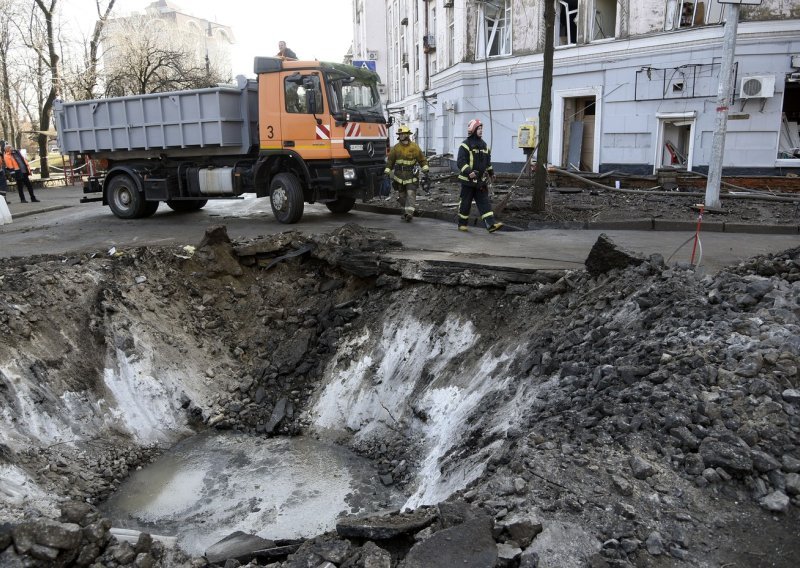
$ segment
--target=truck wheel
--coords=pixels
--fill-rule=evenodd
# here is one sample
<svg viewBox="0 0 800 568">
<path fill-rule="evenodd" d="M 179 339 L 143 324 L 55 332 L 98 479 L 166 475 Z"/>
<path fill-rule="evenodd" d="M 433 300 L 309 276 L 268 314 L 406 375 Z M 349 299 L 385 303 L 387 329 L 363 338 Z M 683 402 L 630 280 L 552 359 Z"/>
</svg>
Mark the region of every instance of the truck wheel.
<svg viewBox="0 0 800 568">
<path fill-rule="evenodd" d="M 167 200 L 166 203 L 168 207 L 177 212 L 187 212 L 200 210 L 207 204 L 208 200 L 206 199 L 200 199 L 196 200 Z"/>
<path fill-rule="evenodd" d="M 126 219 L 131 219 L 143 217 L 148 209 L 148 203 L 144 198 L 143 194 L 139 191 L 131 177 L 126 175 L 118 175 L 110 181 L 106 190 L 108 204 L 113 213 L 119 218 Z M 150 214 L 155 213 L 154 208 Z M 159 202 L 155 202 L 156 208 Z"/>
<path fill-rule="evenodd" d="M 349 212 L 354 207 L 356 200 L 354 197 L 339 197 L 334 201 L 326 203 L 327 208 L 333 213 L 337 214 L 341 214 Z"/>
<path fill-rule="evenodd" d="M 299 180 L 294 174 L 288 173 L 280 173 L 275 176 L 272 181 L 270 187 L 270 197 L 272 210 L 277 220 L 282 223 L 291 224 L 298 222 L 301 218 L 303 213 L 304 201 L 302 188 Z"/>
</svg>

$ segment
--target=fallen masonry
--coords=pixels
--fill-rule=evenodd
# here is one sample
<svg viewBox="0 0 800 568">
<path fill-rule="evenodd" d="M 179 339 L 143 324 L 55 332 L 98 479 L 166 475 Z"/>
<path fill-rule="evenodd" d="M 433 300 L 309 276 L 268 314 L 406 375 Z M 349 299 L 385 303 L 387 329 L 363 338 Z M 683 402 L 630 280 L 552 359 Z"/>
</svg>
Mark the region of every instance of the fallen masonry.
<svg viewBox="0 0 800 568">
<path fill-rule="evenodd" d="M 752 259 L 712 276 L 629 253 L 602 236 L 587 260 L 587 270 L 545 273 L 397 259 L 399 244 L 389 235 L 348 224 L 333 233 L 311 237 L 292 232 L 246 242 L 230 242 L 223 227 L 213 227 L 197 246 L 121 250 L 106 254 L 0 260 L 0 566 L 235 566 L 250 563 L 278 568 L 492 566 L 512 567 L 625 566 L 796 566 L 800 542 L 800 248 Z M 133 470 L 146 465 L 182 438 L 208 429 L 237 431 L 252 437 L 309 436 L 334 440 L 373 460 L 376 478 L 408 495 L 401 512 L 340 517 L 328 533 L 284 539 L 235 531 L 195 559 L 146 532 L 124 541 L 97 509 Z"/>
</svg>

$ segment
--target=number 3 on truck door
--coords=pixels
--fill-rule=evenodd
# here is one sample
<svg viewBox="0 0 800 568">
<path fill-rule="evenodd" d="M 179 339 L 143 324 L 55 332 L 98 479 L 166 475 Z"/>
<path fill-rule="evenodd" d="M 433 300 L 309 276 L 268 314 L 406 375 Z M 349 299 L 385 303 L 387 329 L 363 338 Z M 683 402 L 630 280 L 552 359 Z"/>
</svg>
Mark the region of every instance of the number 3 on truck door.
<svg viewBox="0 0 800 568">
<path fill-rule="evenodd" d="M 267 138 L 269 139 L 273 139 L 274 137 L 274 129 L 272 125 L 267 125 Z"/>
</svg>

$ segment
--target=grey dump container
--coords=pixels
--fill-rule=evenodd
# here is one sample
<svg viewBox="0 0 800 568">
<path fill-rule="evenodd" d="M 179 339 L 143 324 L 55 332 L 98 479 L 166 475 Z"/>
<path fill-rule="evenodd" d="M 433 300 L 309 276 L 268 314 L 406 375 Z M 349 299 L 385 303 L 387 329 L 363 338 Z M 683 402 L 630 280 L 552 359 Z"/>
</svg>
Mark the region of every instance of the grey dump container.
<svg viewBox="0 0 800 568">
<path fill-rule="evenodd" d="M 253 145 L 258 145 L 258 94 L 256 81 L 240 78 L 238 87 L 221 87 L 74 102 L 55 101 L 55 117 L 59 143 L 63 153 L 90 153 L 98 157 L 120 158 L 119 153 L 124 152 L 126 157 L 153 157 L 165 154 L 178 156 L 246 154 Z"/>
</svg>

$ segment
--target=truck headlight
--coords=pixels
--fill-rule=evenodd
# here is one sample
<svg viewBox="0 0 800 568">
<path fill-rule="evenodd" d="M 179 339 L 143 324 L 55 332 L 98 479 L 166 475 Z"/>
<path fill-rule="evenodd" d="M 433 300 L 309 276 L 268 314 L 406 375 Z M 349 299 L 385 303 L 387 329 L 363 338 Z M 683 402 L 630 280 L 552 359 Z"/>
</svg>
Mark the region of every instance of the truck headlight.
<svg viewBox="0 0 800 568">
<path fill-rule="evenodd" d="M 343 171 L 343 176 L 345 181 L 352 181 L 356 179 L 356 172 L 354 168 L 344 168 Z"/>
</svg>

